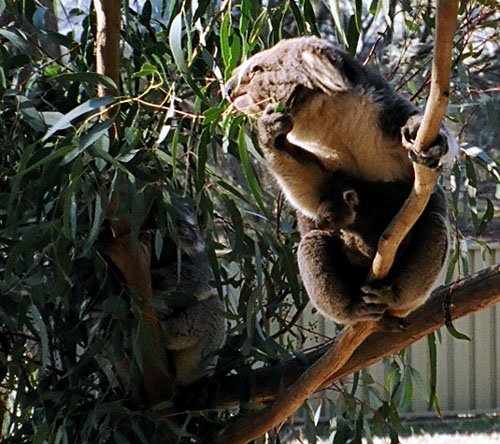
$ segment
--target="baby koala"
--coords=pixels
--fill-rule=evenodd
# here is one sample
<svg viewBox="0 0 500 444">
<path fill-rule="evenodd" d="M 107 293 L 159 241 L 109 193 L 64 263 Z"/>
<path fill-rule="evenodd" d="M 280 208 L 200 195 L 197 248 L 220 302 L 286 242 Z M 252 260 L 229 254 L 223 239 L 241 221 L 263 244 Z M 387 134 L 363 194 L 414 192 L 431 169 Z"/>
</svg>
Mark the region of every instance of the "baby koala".
<svg viewBox="0 0 500 444">
<path fill-rule="evenodd" d="M 343 253 L 351 265 L 369 271 L 375 256 L 380 236 L 400 209 L 411 191 L 411 185 L 404 182 L 380 182 L 370 183 L 352 177 L 341 171 L 333 172 L 330 180 L 320 199 L 320 203 L 315 220 L 316 228 L 331 232 L 341 240 Z M 409 239 L 407 237 L 400 247 L 399 253 L 406 248 Z"/>
<path fill-rule="evenodd" d="M 213 285 L 214 275 L 206 251 L 206 247 L 199 226 L 194 217 L 187 209 L 178 206 L 176 210 L 177 220 L 178 246 L 169 238 L 159 262 L 160 267 L 151 271 L 153 291 L 166 303 L 167 308 L 160 310 L 159 318 L 163 332 L 165 348 L 172 353 L 175 366 L 175 383 L 182 386 L 191 384 L 213 370 L 217 361 L 216 353 L 223 345 L 226 335 L 226 323 L 222 314 L 224 305 Z M 177 255 L 179 247 L 181 255 Z"/>
</svg>

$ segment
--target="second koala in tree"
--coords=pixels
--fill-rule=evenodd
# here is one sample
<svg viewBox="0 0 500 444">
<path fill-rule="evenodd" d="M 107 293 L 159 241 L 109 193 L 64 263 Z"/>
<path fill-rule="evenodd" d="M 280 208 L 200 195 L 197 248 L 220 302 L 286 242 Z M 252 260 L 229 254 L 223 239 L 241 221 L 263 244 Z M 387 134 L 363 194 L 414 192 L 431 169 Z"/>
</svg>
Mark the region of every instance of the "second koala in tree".
<svg viewBox="0 0 500 444">
<path fill-rule="evenodd" d="M 175 366 L 175 380 L 177 384 L 185 386 L 191 384 L 212 370 L 217 362 L 216 351 L 222 347 L 226 336 L 226 324 L 223 316 L 224 306 L 213 286 L 214 275 L 206 251 L 200 228 L 192 214 L 178 204 L 176 210 L 177 221 L 178 247 L 171 239 L 163 250 L 169 253 L 159 258 L 160 267 L 151 271 L 153 290 L 157 293 L 164 293 L 168 306 L 159 317 L 164 334 L 165 348 L 172 353 Z M 181 255 L 177 254 L 179 246 Z"/>
<path fill-rule="evenodd" d="M 300 272 L 311 300 L 323 308 L 321 312 L 341 323 L 350 323 L 380 317 L 380 309 L 359 298 L 358 307 L 345 309 L 336 305 L 340 294 L 348 290 L 350 283 L 345 280 L 344 268 L 352 265 L 343 258 L 340 250 L 331 246 L 332 238 L 329 233 L 319 230 L 310 231 L 318 215 L 322 197 L 327 190 L 332 172 L 342 171 L 359 180 L 372 183 L 391 182 L 413 183 L 413 160 L 433 169 L 451 160 L 457 154 L 458 146 L 445 127 L 427 152 L 414 154 L 413 145 L 422 117 L 412 103 L 395 92 L 383 78 L 363 66 L 338 47 L 314 37 L 283 40 L 272 48 L 255 55 L 236 69 L 226 86 L 226 91 L 234 106 L 243 113 L 260 115 L 257 123 L 260 145 L 270 169 L 290 203 L 297 209 L 302 238 L 298 255 Z M 419 305 L 430 292 L 444 264 L 448 242 L 446 200 L 442 192 L 436 190 L 412 235 L 412 246 L 402 253 L 391 270 L 390 282 L 402 289 L 387 310 L 402 317 Z M 284 112 L 275 112 L 277 103 L 284 105 Z M 416 284 L 415 276 L 421 280 Z"/>
</svg>

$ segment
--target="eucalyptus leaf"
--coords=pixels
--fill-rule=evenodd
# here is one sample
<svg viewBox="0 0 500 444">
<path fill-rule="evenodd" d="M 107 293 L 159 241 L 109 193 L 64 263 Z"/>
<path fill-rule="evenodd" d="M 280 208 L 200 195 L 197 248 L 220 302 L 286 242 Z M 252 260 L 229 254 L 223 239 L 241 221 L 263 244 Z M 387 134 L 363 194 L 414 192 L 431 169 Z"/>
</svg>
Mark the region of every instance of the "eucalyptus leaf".
<svg viewBox="0 0 500 444">
<path fill-rule="evenodd" d="M 169 38 L 170 48 L 176 64 L 178 68 L 181 72 L 186 72 L 187 70 L 183 48 L 182 44 L 183 30 L 183 14 L 179 13 L 172 21 L 170 28 L 169 34 Z"/>
<path fill-rule="evenodd" d="M 45 141 L 48 139 L 54 134 L 64 128 L 67 128 L 70 123 L 77 118 L 103 107 L 107 106 L 115 102 L 116 98 L 108 96 L 104 97 L 98 98 L 93 98 L 78 106 L 63 116 L 63 118 L 56 124 L 51 127 L 41 140 Z"/>
<path fill-rule="evenodd" d="M 118 95 L 118 88 L 115 82 L 110 78 L 102 74 L 97 73 L 93 72 L 80 72 L 78 73 L 66 73 L 58 75 L 55 80 L 62 82 L 74 82 L 83 83 L 94 86 L 97 85 L 103 85 L 108 89 L 111 96 Z M 109 103 L 107 103 L 99 106 L 105 106 Z"/>
</svg>

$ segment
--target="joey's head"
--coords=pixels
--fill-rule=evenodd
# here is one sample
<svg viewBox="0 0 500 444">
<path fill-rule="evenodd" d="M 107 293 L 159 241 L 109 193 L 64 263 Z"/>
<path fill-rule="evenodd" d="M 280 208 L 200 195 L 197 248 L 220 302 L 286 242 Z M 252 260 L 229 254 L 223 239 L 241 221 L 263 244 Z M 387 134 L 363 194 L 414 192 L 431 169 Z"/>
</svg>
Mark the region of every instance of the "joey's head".
<svg viewBox="0 0 500 444">
<path fill-rule="evenodd" d="M 354 188 L 348 187 L 344 187 L 336 189 L 330 189 L 330 193 L 326 197 L 322 199 L 321 203 L 318 208 L 315 221 L 317 228 L 328 231 L 337 231 L 341 229 L 347 229 L 355 225 L 357 218 L 359 202 L 359 197 L 357 192 Z"/>
<path fill-rule="evenodd" d="M 236 68 L 225 87 L 225 93 L 237 110 L 245 114 L 252 114 L 261 112 L 271 103 L 282 103 L 288 112 L 298 101 L 302 100 L 309 94 L 316 91 L 332 94 L 350 89 L 352 85 L 348 77 L 358 65 L 350 56 L 335 45 L 315 37 L 301 37 L 292 39 L 283 40 L 271 48 L 258 53 L 253 56 Z"/>
</svg>

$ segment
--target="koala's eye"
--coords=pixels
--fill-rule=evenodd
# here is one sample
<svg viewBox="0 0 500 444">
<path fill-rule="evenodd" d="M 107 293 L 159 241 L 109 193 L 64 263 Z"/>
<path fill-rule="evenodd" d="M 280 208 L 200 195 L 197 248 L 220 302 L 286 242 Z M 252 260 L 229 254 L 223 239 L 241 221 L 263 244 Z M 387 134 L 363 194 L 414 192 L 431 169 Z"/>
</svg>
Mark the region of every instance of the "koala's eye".
<svg viewBox="0 0 500 444">
<path fill-rule="evenodd" d="M 252 78 L 256 73 L 264 71 L 263 67 L 260 65 L 257 64 L 252 66 L 249 73 L 249 77 Z"/>
</svg>

